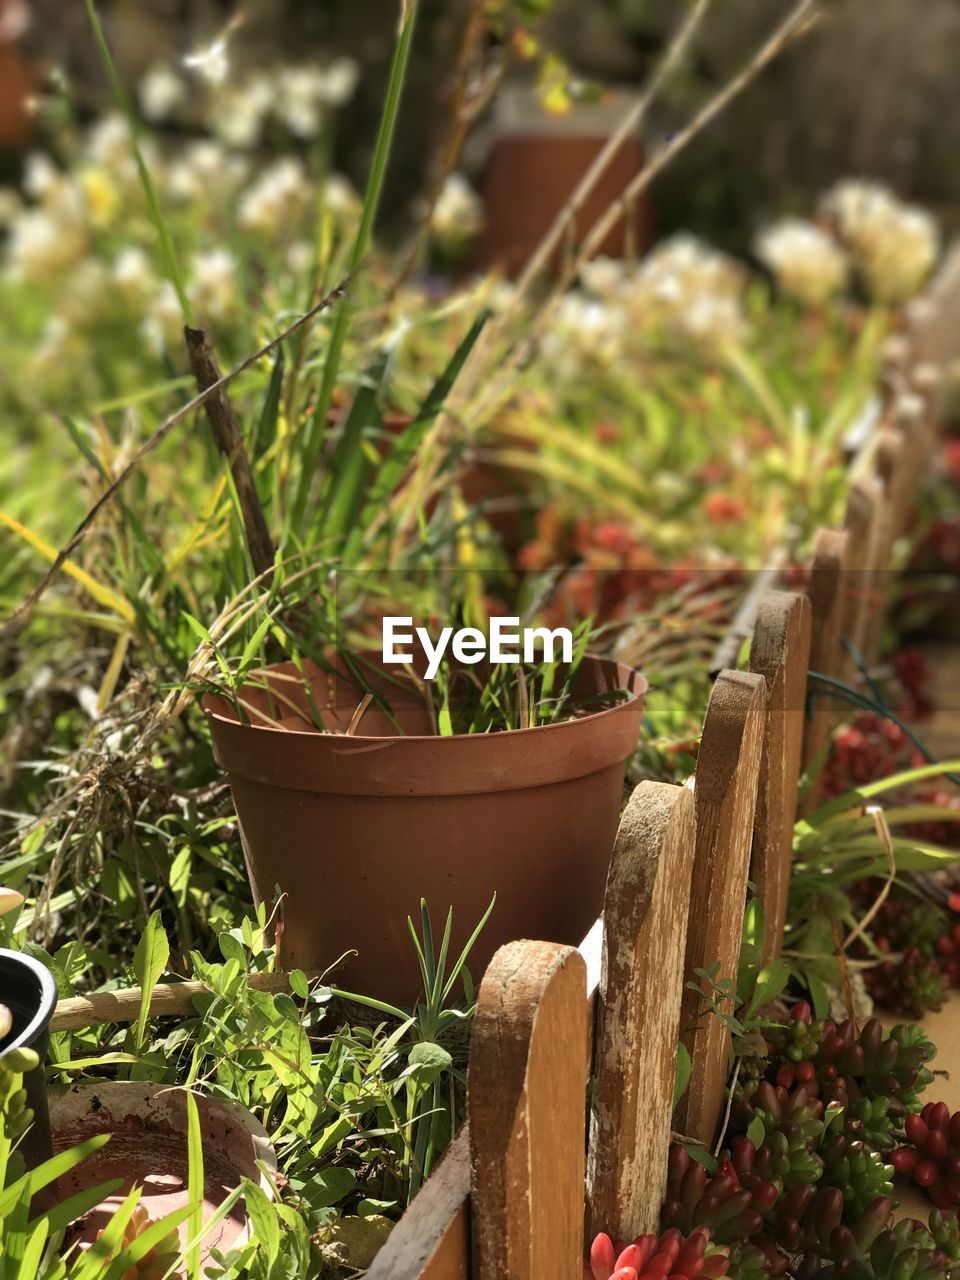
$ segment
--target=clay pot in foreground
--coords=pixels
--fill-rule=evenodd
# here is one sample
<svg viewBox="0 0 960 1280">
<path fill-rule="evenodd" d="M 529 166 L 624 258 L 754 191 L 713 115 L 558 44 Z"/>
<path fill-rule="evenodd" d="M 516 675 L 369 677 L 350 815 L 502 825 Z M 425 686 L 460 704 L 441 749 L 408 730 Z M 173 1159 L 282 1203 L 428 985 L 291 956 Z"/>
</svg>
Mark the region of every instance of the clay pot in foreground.
<svg viewBox="0 0 960 1280">
<path fill-rule="evenodd" d="M 74 1085 L 67 1093 L 50 1098 L 50 1117 L 54 1151 L 59 1153 L 97 1135 L 110 1134 L 110 1142 L 59 1180 L 63 1200 L 98 1183 L 121 1178 L 122 1186 L 82 1219 L 79 1242 L 91 1244 L 135 1184 L 144 1189 L 140 1201 L 152 1219 L 159 1219 L 188 1203 L 188 1174 L 186 1097 L 183 1090 L 150 1082 L 119 1082 L 97 1081 Z M 276 1157 L 265 1130 L 250 1113 L 236 1103 L 200 1096 L 196 1099 L 201 1128 L 204 1165 L 204 1222 L 208 1221 L 244 1175 L 272 1196 L 274 1187 L 257 1162 L 275 1172 Z M 224 1251 L 245 1243 L 248 1237 L 243 1199 L 202 1240 L 201 1255 L 204 1262 L 214 1248 Z M 188 1228 L 185 1222 L 179 1229 L 181 1247 L 186 1243 Z"/>
<path fill-rule="evenodd" d="M 230 778 L 255 900 L 271 904 L 284 893 L 279 949 L 281 966 L 323 971 L 355 948 L 330 979 L 342 988 L 411 1007 L 422 987 L 406 917 L 419 921 L 421 897 L 426 900 L 438 932 L 451 906 L 455 914 L 451 957 L 456 957 L 497 891 L 497 904 L 468 962 L 476 979 L 503 942 L 528 937 L 578 944 L 599 912 L 620 809 L 625 762 L 636 748 L 647 684 L 642 674 L 610 661 L 589 657 L 578 672 L 578 697 L 626 689 L 631 697 L 563 723 L 484 735 L 433 736 L 425 704 L 411 684 L 382 685 L 403 735 L 374 704 L 363 717 L 356 736 L 344 735 L 363 692 L 351 680 L 306 667 L 328 733 L 311 730 L 304 684 L 281 679 L 296 674 L 291 663 L 268 669 L 268 681 L 298 703 L 304 718 L 289 712 L 282 729 L 240 723 L 231 701 L 213 694 L 204 699 L 217 761 Z M 267 691 L 247 689 L 243 698 L 258 711 L 268 708 Z"/>
<path fill-rule="evenodd" d="M 40 1055 L 41 1064 L 23 1077 L 29 1107 L 34 1111 L 34 1121 L 20 1144 L 27 1168 L 34 1168 L 52 1155 L 43 1060 L 47 1050 L 48 1026 L 57 1002 L 58 993 L 53 975 L 43 963 L 32 956 L 12 950 L 0 949 L 0 1003 L 8 1007 L 14 1020 L 8 1036 L 0 1042 L 0 1059 L 14 1049 L 31 1048 Z M 36 1200 L 40 1208 L 47 1207 L 56 1190 L 46 1189 Z"/>
</svg>

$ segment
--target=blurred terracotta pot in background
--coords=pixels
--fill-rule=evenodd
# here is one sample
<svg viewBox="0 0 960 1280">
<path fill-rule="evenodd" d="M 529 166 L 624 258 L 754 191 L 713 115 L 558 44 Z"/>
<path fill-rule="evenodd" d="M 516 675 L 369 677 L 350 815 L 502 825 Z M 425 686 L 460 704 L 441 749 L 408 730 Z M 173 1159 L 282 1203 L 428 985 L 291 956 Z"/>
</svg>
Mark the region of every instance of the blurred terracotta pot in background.
<svg viewBox="0 0 960 1280">
<path fill-rule="evenodd" d="M 564 116 L 548 115 L 531 89 L 507 87 L 497 101 L 492 143 L 480 186 L 486 207 L 486 225 L 478 243 L 476 265 L 482 268 L 499 268 L 509 277 L 517 276 L 602 150 L 631 101 L 628 92 L 610 92 L 598 103 L 578 103 Z M 580 240 L 644 166 L 644 147 L 641 137 L 627 138 L 580 211 L 575 229 Z M 650 237 L 649 205 L 642 198 L 602 243 L 600 254 L 622 258 L 631 248 L 642 249 Z"/>
</svg>

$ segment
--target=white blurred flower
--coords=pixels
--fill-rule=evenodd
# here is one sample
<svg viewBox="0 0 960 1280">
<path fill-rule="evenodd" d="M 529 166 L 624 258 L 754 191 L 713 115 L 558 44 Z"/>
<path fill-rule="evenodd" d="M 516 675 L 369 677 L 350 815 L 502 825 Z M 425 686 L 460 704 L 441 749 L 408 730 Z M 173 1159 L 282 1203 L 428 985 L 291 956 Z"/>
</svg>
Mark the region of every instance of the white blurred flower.
<svg viewBox="0 0 960 1280">
<path fill-rule="evenodd" d="M 192 261 L 188 293 L 199 314 L 206 319 L 221 319 L 230 313 L 237 301 L 236 281 L 237 263 L 233 255 L 224 249 L 217 249 L 196 254 Z"/>
<path fill-rule="evenodd" d="M 103 166 L 107 168 L 118 168 L 129 163 L 132 159 L 132 147 L 128 123 L 119 113 L 108 113 L 95 121 L 87 132 L 84 150 L 85 159 L 91 164 Z"/>
<path fill-rule="evenodd" d="M 484 227 L 485 219 L 483 203 L 464 175 L 460 173 L 454 173 L 447 176 L 431 216 L 430 227 L 435 237 L 445 245 L 462 245 L 476 235 Z"/>
<path fill-rule="evenodd" d="M 577 375 L 581 358 L 606 367 L 613 364 L 622 356 L 628 332 L 628 319 L 623 307 L 587 297 L 575 291 L 565 295 L 558 306 L 552 327 L 543 344 L 543 354 L 551 364 L 555 373 L 562 377 L 573 377 Z"/>
<path fill-rule="evenodd" d="M 503 314 L 510 310 L 514 305 L 517 299 L 517 288 L 512 282 L 500 279 L 493 283 L 486 296 L 486 304 L 495 314 Z"/>
<path fill-rule="evenodd" d="M 170 119 L 185 102 L 187 97 L 187 87 L 183 80 L 171 66 L 162 63 L 156 65 L 146 72 L 138 86 L 138 97 L 142 113 L 146 119 L 154 123 L 161 123 Z"/>
<path fill-rule="evenodd" d="M 819 306 L 839 292 L 846 283 L 848 268 L 846 257 L 833 238 L 815 224 L 796 218 L 785 218 L 762 231 L 756 241 L 756 256 L 771 272 L 782 290 L 808 305 Z"/>
<path fill-rule="evenodd" d="M 139 326 L 140 335 L 150 350 L 159 356 L 169 349 L 176 349 L 183 343 L 183 314 L 176 291 L 170 281 L 164 280 L 146 315 Z"/>
<path fill-rule="evenodd" d="M 304 276 L 313 270 L 316 263 L 316 250 L 309 241 L 299 240 L 291 244 L 286 255 L 287 266 L 298 276 Z"/>
<path fill-rule="evenodd" d="M 155 292 L 158 282 L 148 255 L 140 246 L 127 246 L 119 252 L 113 263 L 113 276 L 116 287 L 121 296 L 133 307 L 143 307 Z"/>
<path fill-rule="evenodd" d="M 267 75 L 254 75 L 239 84 L 228 86 L 218 93 L 210 112 L 210 124 L 217 136 L 229 146 L 245 149 L 255 146 L 260 139 L 265 121 L 273 106 L 275 93 L 273 81 Z"/>
<path fill-rule="evenodd" d="M 72 266 L 86 253 L 87 239 L 83 218 L 64 215 L 65 210 L 54 211 L 42 208 L 27 210 L 14 219 L 10 226 L 10 233 L 6 248 L 7 269 L 10 276 L 17 280 L 54 281 L 66 269 Z"/>
<path fill-rule="evenodd" d="M 166 170 L 165 189 L 173 199 L 184 202 L 209 197 L 211 191 L 222 191 L 227 187 L 235 187 L 245 179 L 248 171 L 248 162 L 244 157 L 227 151 L 221 142 L 214 139 L 200 139 L 188 145 Z"/>
<path fill-rule="evenodd" d="M 332 174 L 325 179 L 320 193 L 323 207 L 336 218 L 347 220 L 358 216 L 362 208 L 362 199 L 353 184 L 344 175 Z"/>
<path fill-rule="evenodd" d="M 617 298 L 629 288 L 636 272 L 623 261 L 601 256 L 586 263 L 581 267 L 580 274 L 582 284 L 593 295 L 600 298 Z"/>
<path fill-rule="evenodd" d="M 184 66 L 190 70 L 194 71 L 213 85 L 222 84 L 226 79 L 229 69 L 228 47 L 230 31 L 229 27 L 207 45 L 199 48 L 184 56 L 182 60 Z"/>
<path fill-rule="evenodd" d="M 295 226 L 300 221 L 310 199 L 310 182 L 303 164 L 297 158 L 287 157 L 276 161 L 262 172 L 254 183 L 240 199 L 237 216 L 239 225 L 245 229 L 256 231 L 268 236 L 275 236 Z"/>
<path fill-rule="evenodd" d="M 629 306 L 634 324 L 640 328 L 695 338 L 699 341 L 719 341 L 738 338 L 747 325 L 742 303 L 745 279 L 744 271 L 736 262 L 693 237 L 683 234 L 666 241 L 643 260 L 629 294 Z"/>
<path fill-rule="evenodd" d="M 343 106 L 353 97 L 359 77 L 359 65 L 350 57 L 339 57 L 328 64 L 319 72 L 318 93 L 320 98 L 328 107 L 335 108 Z"/>
<path fill-rule="evenodd" d="M 275 114 L 294 136 L 307 139 L 315 137 L 321 130 L 325 113 L 325 100 L 321 94 L 321 77 L 323 73 L 320 68 L 305 66 L 290 66 L 282 69 L 278 74 L 276 84 Z"/>
<path fill-rule="evenodd" d="M 25 194 L 35 201 L 44 202 L 54 198 L 68 180 L 65 174 L 53 162 L 49 156 L 41 152 L 32 152 L 26 157 L 21 185 Z"/>
<path fill-rule="evenodd" d="M 825 215 L 835 223 L 839 236 L 848 247 L 870 293 L 879 300 L 898 303 L 918 291 L 934 267 L 939 250 L 939 233 L 933 217 L 918 207 L 904 204 L 883 184 L 846 178 L 823 196 L 821 207 Z"/>
<path fill-rule="evenodd" d="M 88 256 L 64 279 L 58 290 L 58 313 L 69 327 L 79 332 L 96 322 L 109 307 L 112 294 L 110 271 L 100 260 Z"/>
</svg>

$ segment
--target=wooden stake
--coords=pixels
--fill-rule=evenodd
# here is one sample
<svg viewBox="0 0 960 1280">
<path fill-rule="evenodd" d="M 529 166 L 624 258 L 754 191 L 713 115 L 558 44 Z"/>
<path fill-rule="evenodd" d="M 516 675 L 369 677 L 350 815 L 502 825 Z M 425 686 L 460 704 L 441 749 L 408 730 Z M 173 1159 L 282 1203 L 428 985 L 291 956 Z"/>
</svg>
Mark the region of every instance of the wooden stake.
<svg viewBox="0 0 960 1280">
<path fill-rule="evenodd" d="M 469 1248 L 470 1139 L 468 1126 L 464 1125 L 412 1204 L 404 1213 L 365 1274 L 367 1280 L 469 1280 Z"/>
<path fill-rule="evenodd" d="M 683 976 L 688 904 L 695 840 L 694 796 L 685 788 L 645 781 L 636 788 L 622 816 L 607 883 L 603 919 L 604 928 L 588 1159 L 588 1240 L 603 1230 L 620 1240 L 655 1231 L 665 1190 Z"/>
<path fill-rule="evenodd" d="M 719 966 L 715 978 L 736 980 L 740 949 L 766 710 L 766 688 L 763 676 L 726 670 L 717 677 L 705 719 L 694 788 L 697 830 L 684 973 L 685 981 L 704 982 L 694 971 Z M 728 1065 L 729 1034 L 723 1021 L 710 1010 L 700 993 L 686 989 L 681 1008 L 681 1033 L 692 1060 L 693 1072 L 688 1092 L 679 1104 L 675 1127 L 707 1145 L 713 1140 L 724 1094 Z M 730 1013 L 730 1003 L 720 1000 L 720 1006 Z"/>
<path fill-rule="evenodd" d="M 241 435 L 226 388 L 222 388 L 207 399 L 205 409 L 217 448 L 228 460 L 242 513 L 247 542 L 255 574 L 260 575 L 271 569 L 274 563 L 274 548 Z M 200 392 L 206 391 L 220 381 L 222 376 L 205 330 L 185 326 L 184 334 L 192 369 Z"/>
<path fill-rule="evenodd" d="M 780 956 L 785 928 L 804 726 L 806 685 L 811 643 L 811 611 L 808 599 L 799 594 L 769 592 L 759 610 L 750 656 L 751 671 L 765 678 L 767 693 L 767 709 L 752 846 L 751 875 L 765 919 L 764 961 Z"/>
<path fill-rule="evenodd" d="M 537 1280 L 547 1271 L 558 1280 L 578 1280 L 582 1277 L 585 1155 L 585 1096 L 588 1032 L 585 965 L 575 948 L 540 942 L 514 942 L 498 950 L 481 984 L 472 1036 L 468 1080 L 472 1166 L 472 1276 L 479 1280 Z"/>
</svg>

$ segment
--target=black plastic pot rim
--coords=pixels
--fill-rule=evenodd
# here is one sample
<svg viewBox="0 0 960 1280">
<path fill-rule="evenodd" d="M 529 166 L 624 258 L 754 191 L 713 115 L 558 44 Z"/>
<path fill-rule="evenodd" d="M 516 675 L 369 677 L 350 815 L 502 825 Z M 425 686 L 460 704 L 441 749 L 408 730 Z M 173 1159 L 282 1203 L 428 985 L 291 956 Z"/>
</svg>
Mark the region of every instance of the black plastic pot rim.
<svg viewBox="0 0 960 1280">
<path fill-rule="evenodd" d="M 55 980 L 47 966 L 33 957 L 24 953 L 0 947 L 0 964 L 12 962 L 26 971 L 36 979 L 40 991 L 37 1009 L 25 1027 L 0 1050 L 0 1058 L 16 1049 L 32 1046 L 41 1036 L 49 1023 L 58 1000 L 58 992 Z M 3 1003 L 1 991 L 0 1003 Z"/>
</svg>

